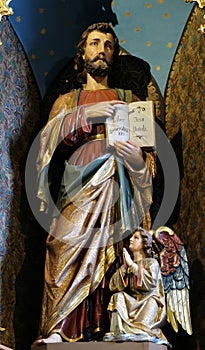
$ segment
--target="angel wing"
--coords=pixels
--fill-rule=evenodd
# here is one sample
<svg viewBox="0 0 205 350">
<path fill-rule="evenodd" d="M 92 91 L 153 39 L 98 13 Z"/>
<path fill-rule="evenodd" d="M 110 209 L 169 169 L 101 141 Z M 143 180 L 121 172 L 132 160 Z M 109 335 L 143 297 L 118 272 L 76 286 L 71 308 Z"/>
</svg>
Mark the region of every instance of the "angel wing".
<svg viewBox="0 0 205 350">
<path fill-rule="evenodd" d="M 176 234 L 176 233 L 166 226 L 162 226 L 152 233 L 160 250 L 160 260 L 164 289 L 166 297 L 167 311 L 167 319 L 171 324 L 174 330 L 178 333 L 178 322 L 182 327 L 190 336 L 192 333 L 192 329 L 190 312 L 189 295 L 190 286 L 189 283 L 189 270 L 186 252 L 183 243 Z"/>
</svg>

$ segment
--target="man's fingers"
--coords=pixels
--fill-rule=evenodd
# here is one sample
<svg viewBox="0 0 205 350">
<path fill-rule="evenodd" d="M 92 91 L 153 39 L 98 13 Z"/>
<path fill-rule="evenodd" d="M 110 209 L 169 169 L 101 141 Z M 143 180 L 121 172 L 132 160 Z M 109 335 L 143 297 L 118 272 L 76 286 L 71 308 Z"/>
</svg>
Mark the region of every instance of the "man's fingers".
<svg viewBox="0 0 205 350">
<path fill-rule="evenodd" d="M 131 141 L 124 142 L 120 141 L 116 141 L 118 142 L 115 142 L 115 146 L 122 149 L 125 148 L 123 149 L 127 149 L 134 150 L 132 149 L 140 150 L 140 146 L 137 145 Z"/>
<path fill-rule="evenodd" d="M 112 100 L 108 102 L 113 105 L 116 104 L 126 104 L 126 102 L 119 100 Z"/>
</svg>

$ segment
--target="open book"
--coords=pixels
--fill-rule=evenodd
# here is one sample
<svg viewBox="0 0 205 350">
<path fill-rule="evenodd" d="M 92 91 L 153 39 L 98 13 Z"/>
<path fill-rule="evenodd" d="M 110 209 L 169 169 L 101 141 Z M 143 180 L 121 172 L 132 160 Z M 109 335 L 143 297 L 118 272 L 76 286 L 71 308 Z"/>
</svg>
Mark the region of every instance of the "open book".
<svg viewBox="0 0 205 350">
<path fill-rule="evenodd" d="M 106 137 L 108 141 L 108 145 L 113 146 L 115 141 L 126 141 L 130 140 L 141 147 L 150 147 L 155 148 L 156 144 L 155 133 L 155 129 L 154 106 L 153 101 L 139 101 L 135 102 L 132 102 L 128 104 L 115 104 L 115 113 L 113 118 L 107 118 L 105 123 L 106 127 Z"/>
</svg>

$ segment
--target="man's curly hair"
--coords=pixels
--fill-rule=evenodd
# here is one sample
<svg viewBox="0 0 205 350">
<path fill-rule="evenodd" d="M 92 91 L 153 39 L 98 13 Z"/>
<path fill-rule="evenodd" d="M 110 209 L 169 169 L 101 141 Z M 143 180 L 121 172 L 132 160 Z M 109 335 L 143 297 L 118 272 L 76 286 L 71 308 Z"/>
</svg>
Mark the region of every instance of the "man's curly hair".
<svg viewBox="0 0 205 350">
<path fill-rule="evenodd" d="M 84 55 L 86 43 L 88 37 L 90 33 L 94 31 L 98 31 L 102 33 L 110 33 L 112 36 L 114 40 L 114 45 L 113 62 L 115 59 L 119 54 L 120 49 L 119 45 L 119 41 L 117 36 L 112 28 L 109 23 L 101 22 L 90 25 L 84 32 L 83 32 L 79 41 L 76 47 L 77 49 L 76 55 L 75 58 L 75 62 L 78 73 L 77 80 L 82 84 L 86 82 L 86 75 L 84 69 L 84 61 L 82 56 Z"/>
</svg>

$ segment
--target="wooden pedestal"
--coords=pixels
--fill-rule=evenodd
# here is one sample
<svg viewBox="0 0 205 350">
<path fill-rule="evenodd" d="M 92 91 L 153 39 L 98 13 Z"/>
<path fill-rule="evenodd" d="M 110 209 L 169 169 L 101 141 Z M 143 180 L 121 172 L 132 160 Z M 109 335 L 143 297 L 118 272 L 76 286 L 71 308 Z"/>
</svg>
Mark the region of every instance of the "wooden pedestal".
<svg viewBox="0 0 205 350">
<path fill-rule="evenodd" d="M 127 349 L 132 350 L 167 350 L 167 346 L 163 345 L 159 345 L 154 343 L 148 342 L 124 342 L 120 343 L 110 342 L 77 342 L 73 343 L 67 342 L 69 343 L 41 344 L 34 344 L 31 346 L 31 350 L 123 350 Z"/>
</svg>

